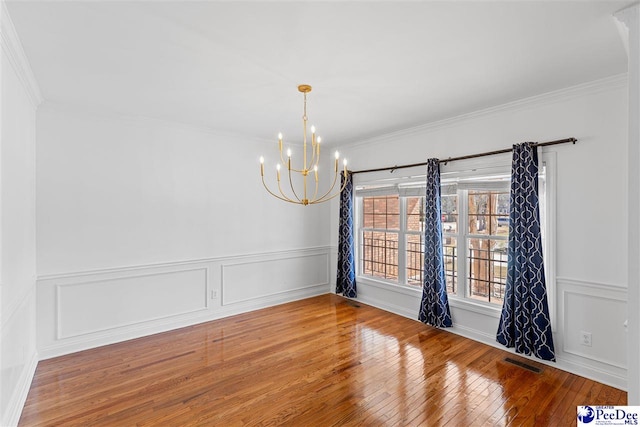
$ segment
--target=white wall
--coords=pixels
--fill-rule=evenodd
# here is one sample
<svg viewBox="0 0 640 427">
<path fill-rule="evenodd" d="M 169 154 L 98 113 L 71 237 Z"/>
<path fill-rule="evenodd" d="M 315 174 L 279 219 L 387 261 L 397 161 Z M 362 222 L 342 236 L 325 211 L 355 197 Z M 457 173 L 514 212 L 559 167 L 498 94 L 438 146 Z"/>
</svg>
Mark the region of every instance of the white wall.
<svg viewBox="0 0 640 427">
<path fill-rule="evenodd" d="M 0 73 L 1 77 L 0 102 L 1 121 L 0 144 L 0 345 L 0 425 L 9 426 L 17 424 L 37 363 L 36 342 L 35 251 L 35 129 L 36 109 L 39 102 L 39 92 L 4 4 L 2 2 L 0 16 L 2 41 Z"/>
<path fill-rule="evenodd" d="M 355 170 L 414 163 L 433 157 L 444 158 L 510 147 L 514 143 L 526 141 L 545 141 L 574 137 L 580 141 L 575 145 L 563 145 L 546 148 L 544 152 L 555 152 L 557 172 L 556 181 L 556 213 L 555 260 L 557 280 L 550 285 L 554 308 L 555 339 L 558 367 L 622 388 L 626 388 L 626 340 L 623 323 L 626 318 L 627 256 L 627 93 L 626 76 L 618 76 L 463 116 L 341 148 L 350 161 L 350 169 Z M 360 279 L 358 283 L 358 300 L 417 319 L 420 291 L 382 286 Z M 452 313 L 455 326 L 451 331 L 494 345 L 499 315 L 482 310 L 472 310 L 452 301 Z M 578 342 L 580 331 L 592 331 L 593 347 L 583 346 Z M 365 175 L 356 175 L 356 182 Z"/>
<path fill-rule="evenodd" d="M 272 141 L 256 141 L 148 119 L 93 114 L 45 103 L 38 111 L 37 171 L 38 347 L 43 358 L 330 291 L 329 205 L 305 206 L 292 205 L 273 198 L 262 188 L 258 158 L 260 154 L 270 155 L 278 145 Z"/>
<path fill-rule="evenodd" d="M 640 405 L 640 230 L 640 79 L 640 2 L 635 4 L 616 13 L 615 16 L 619 23 L 620 34 L 623 42 L 627 48 L 628 64 L 628 98 L 629 103 L 628 118 L 628 147 L 627 158 L 629 171 L 628 176 L 628 263 L 628 349 L 628 405 Z"/>
</svg>

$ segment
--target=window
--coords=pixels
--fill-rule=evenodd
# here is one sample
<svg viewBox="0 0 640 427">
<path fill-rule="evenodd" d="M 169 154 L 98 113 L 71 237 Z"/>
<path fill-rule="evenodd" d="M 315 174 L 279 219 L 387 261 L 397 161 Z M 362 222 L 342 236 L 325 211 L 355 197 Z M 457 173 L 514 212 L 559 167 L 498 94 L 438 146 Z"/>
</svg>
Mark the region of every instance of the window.
<svg viewBox="0 0 640 427">
<path fill-rule="evenodd" d="M 378 195 L 361 197 L 360 222 L 359 273 L 373 278 L 384 279 L 390 282 L 415 286 L 421 286 L 423 265 L 424 197 L 401 197 L 397 192 L 393 195 Z"/>
<path fill-rule="evenodd" d="M 399 265 L 398 260 L 399 224 L 399 206 L 400 200 L 397 196 L 366 197 L 363 201 L 363 226 L 361 251 L 362 257 L 361 262 L 363 274 L 390 280 L 397 282 Z"/>
<path fill-rule="evenodd" d="M 502 307 L 507 275 L 507 257 L 509 222 L 509 166 L 497 168 L 488 168 L 482 173 L 475 170 L 459 174 L 451 173 L 442 179 L 441 192 L 444 267 L 448 294 L 454 299 L 471 301 L 489 306 Z M 357 257 L 358 261 L 357 272 L 359 276 L 393 284 L 421 289 L 423 276 L 424 190 L 424 184 L 418 182 L 368 188 L 356 186 Z M 546 167 L 541 163 L 539 186 L 541 220 L 545 258 L 545 269 L 548 269 L 546 241 L 547 228 L 546 219 Z"/>
<path fill-rule="evenodd" d="M 507 275 L 507 256 L 509 217 L 509 198 L 508 181 L 497 181 L 492 183 L 471 183 L 456 190 L 456 210 L 463 213 L 460 218 L 461 226 L 447 232 L 446 222 L 443 222 L 443 235 L 451 241 L 451 250 L 454 255 L 463 254 L 464 262 L 458 264 L 454 258 L 451 277 L 464 277 L 465 289 L 454 287 L 447 287 L 450 294 L 489 303 L 502 305 Z M 496 189 L 485 189 L 490 186 Z M 486 187 L 484 189 L 473 187 Z"/>
</svg>

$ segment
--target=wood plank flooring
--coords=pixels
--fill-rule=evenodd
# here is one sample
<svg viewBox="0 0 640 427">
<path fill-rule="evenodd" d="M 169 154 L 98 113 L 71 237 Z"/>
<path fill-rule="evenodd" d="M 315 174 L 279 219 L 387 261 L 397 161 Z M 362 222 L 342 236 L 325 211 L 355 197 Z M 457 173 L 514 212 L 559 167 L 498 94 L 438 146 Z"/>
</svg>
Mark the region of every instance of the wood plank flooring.
<svg viewBox="0 0 640 427">
<path fill-rule="evenodd" d="M 20 426 L 234 426 L 252 425 L 333 426 L 452 426 L 513 425 L 565 426 L 576 425 L 576 405 L 625 405 L 627 397 L 625 392 L 563 371 L 523 359 L 501 350 L 365 305 L 328 294 L 321 296 L 40 362 L 20 422 Z M 542 368 L 542 373 L 537 374 L 504 361 L 507 356 Z"/>
</svg>

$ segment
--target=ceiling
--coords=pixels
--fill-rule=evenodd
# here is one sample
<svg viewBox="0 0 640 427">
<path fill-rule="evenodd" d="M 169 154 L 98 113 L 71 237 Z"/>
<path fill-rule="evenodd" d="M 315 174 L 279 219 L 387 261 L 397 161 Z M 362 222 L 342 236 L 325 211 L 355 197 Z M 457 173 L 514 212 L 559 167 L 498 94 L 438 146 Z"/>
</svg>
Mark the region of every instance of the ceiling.
<svg viewBox="0 0 640 427">
<path fill-rule="evenodd" d="M 308 116 L 328 144 L 343 144 L 625 72 L 628 60 L 612 14 L 633 2 L 627 1 L 449 1 L 373 2 L 363 1 L 277 2 L 165 1 L 6 1 L 9 11 L 45 100 L 77 108 L 161 119 L 205 127 L 250 138 L 272 139 L 280 131 L 294 139 L 301 136 L 302 95 L 295 89 L 303 82 L 314 86 L 308 101 Z"/>
</svg>

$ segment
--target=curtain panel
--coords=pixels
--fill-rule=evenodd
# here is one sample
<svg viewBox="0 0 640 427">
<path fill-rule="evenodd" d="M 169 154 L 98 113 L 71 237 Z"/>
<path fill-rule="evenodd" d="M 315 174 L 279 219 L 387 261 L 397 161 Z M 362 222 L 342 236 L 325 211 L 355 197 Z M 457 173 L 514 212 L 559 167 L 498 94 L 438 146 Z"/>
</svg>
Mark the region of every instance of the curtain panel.
<svg viewBox="0 0 640 427">
<path fill-rule="evenodd" d="M 423 289 L 419 315 L 419 320 L 423 322 L 439 328 L 452 326 L 452 321 L 448 301 L 444 266 L 443 249 L 442 222 L 439 159 L 428 159 L 427 170 L 424 229 L 424 256 Z"/>
<path fill-rule="evenodd" d="M 496 340 L 507 347 L 513 347 L 517 353 L 528 355 L 532 354 L 543 360 L 555 361 L 555 354 L 547 300 L 542 248 L 538 192 L 538 158 L 536 149 L 529 143 L 513 145 L 512 175 L 511 180 L 508 255 L 508 267 L 504 301 Z"/>
<path fill-rule="evenodd" d="M 340 198 L 340 213 L 339 226 L 338 249 L 338 259 L 336 287 L 336 292 L 350 298 L 357 298 L 355 265 L 354 234 L 354 208 L 353 175 L 348 171 L 347 175 L 341 174 L 341 184 L 344 185 L 344 189 L 341 193 Z"/>
</svg>

